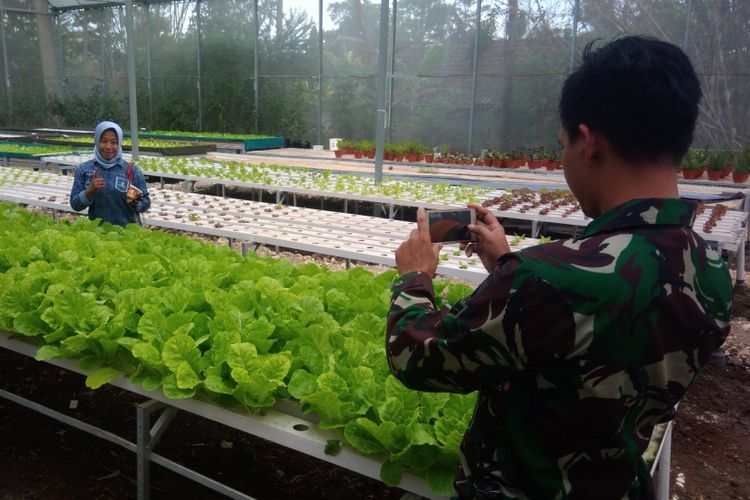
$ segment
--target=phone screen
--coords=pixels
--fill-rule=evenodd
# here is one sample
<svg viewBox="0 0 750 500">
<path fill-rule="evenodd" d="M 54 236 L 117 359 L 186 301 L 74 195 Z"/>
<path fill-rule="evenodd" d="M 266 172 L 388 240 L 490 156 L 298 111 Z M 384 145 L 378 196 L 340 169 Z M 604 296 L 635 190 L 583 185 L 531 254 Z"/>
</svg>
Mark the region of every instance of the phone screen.
<svg viewBox="0 0 750 500">
<path fill-rule="evenodd" d="M 473 239 L 472 234 L 468 229 L 468 225 L 475 222 L 474 209 L 460 209 L 458 210 L 447 210 L 427 211 L 428 222 L 431 240 L 433 243 L 442 242 L 448 242 L 469 241 Z"/>
</svg>

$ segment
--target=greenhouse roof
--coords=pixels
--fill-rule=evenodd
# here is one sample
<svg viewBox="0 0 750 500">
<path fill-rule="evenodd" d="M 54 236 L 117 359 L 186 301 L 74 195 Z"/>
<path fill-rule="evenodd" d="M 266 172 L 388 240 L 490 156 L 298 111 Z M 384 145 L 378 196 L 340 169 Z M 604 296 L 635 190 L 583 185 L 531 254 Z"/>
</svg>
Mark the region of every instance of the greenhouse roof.
<svg viewBox="0 0 750 500">
<path fill-rule="evenodd" d="M 99 8 L 123 5 L 125 5 L 126 1 L 98 0 L 48 0 L 50 8 L 54 11 L 62 11 L 80 9 Z M 162 3 L 170 1 L 171 0 L 133 0 L 134 4 L 139 3 L 139 4 Z"/>
</svg>

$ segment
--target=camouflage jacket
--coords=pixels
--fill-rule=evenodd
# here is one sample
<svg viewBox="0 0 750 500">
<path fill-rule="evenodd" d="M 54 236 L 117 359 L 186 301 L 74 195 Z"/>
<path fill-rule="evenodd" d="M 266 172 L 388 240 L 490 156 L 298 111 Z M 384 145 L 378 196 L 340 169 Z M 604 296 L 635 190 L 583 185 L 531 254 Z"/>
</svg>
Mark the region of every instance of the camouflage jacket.
<svg viewBox="0 0 750 500">
<path fill-rule="evenodd" d="M 723 259 L 691 229 L 696 214 L 692 203 L 675 199 L 634 200 L 608 211 L 590 223 L 580 237 L 552 242 L 503 256 L 474 294 L 443 310 L 435 311 L 432 279 L 424 273 L 408 273 L 396 279 L 388 320 L 386 348 L 390 370 L 407 386 L 416 390 L 466 393 L 479 390 L 476 410 L 461 447 L 463 465 L 455 484 L 460 497 L 553 499 L 578 498 L 651 498 L 650 474 L 641 457 L 656 424 L 673 418 L 675 406 L 707 361 L 711 352 L 723 343 L 729 331 L 732 282 Z"/>
</svg>

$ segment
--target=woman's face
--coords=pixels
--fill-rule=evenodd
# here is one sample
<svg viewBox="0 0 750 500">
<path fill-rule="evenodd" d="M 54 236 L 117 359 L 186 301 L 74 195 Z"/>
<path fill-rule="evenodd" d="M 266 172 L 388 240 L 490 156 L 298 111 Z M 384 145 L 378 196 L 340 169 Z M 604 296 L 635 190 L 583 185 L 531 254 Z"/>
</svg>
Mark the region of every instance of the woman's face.
<svg viewBox="0 0 750 500">
<path fill-rule="evenodd" d="M 106 160 L 111 160 L 116 154 L 118 150 L 118 145 L 117 136 L 114 130 L 108 129 L 102 133 L 98 146 L 101 156 Z"/>
</svg>

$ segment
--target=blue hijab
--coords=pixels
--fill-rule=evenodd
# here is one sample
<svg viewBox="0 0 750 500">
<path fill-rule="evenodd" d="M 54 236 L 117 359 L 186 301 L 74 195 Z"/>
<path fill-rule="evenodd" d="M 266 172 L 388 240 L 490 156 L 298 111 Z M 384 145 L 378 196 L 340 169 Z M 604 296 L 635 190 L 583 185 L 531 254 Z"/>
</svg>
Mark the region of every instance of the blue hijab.
<svg viewBox="0 0 750 500">
<path fill-rule="evenodd" d="M 94 142 L 95 142 L 94 148 L 95 158 L 99 164 L 106 169 L 110 168 L 117 165 L 122 155 L 122 149 L 123 133 L 121 127 L 116 123 L 108 121 L 103 121 L 96 125 Z M 110 160 L 105 160 L 99 151 L 99 143 L 102 135 L 105 131 L 110 129 L 116 132 L 118 143 L 118 148 L 114 157 Z"/>
</svg>

